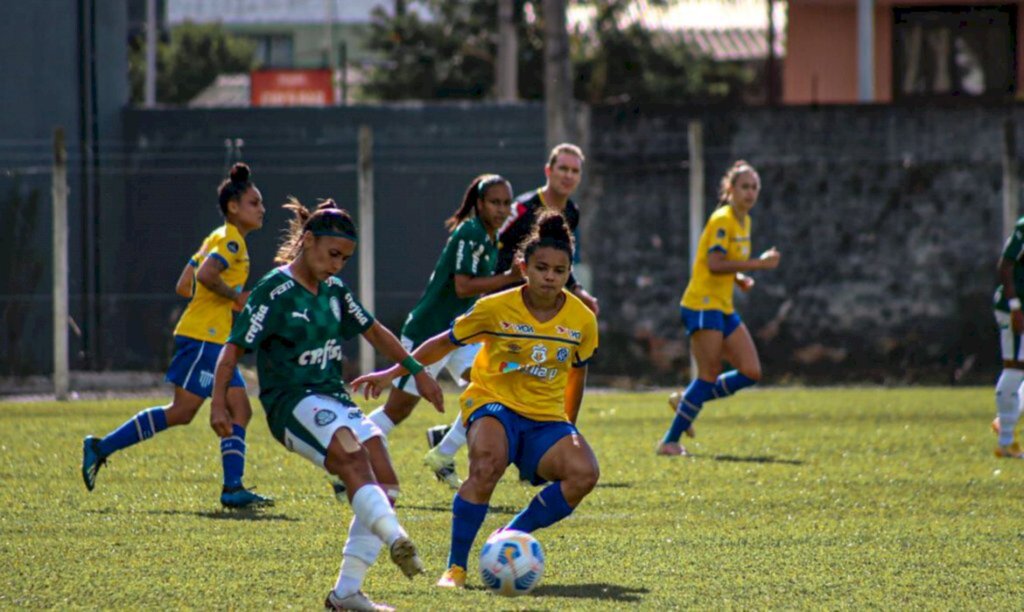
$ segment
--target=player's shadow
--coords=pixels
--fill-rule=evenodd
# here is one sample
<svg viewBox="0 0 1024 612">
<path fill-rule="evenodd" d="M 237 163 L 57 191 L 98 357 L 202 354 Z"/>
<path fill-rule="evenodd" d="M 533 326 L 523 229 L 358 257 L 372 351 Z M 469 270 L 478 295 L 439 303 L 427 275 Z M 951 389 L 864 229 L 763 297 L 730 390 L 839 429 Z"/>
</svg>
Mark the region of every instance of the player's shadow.
<svg viewBox="0 0 1024 612">
<path fill-rule="evenodd" d="M 769 464 L 798 465 L 804 465 L 805 461 L 789 459 L 782 459 L 772 456 L 762 455 L 748 456 L 726 455 L 715 455 L 710 458 L 716 461 L 727 462 L 752 463 Z"/>
<path fill-rule="evenodd" d="M 159 515 L 181 515 L 194 516 L 214 520 L 243 521 L 252 521 L 257 522 L 262 521 L 299 522 L 300 519 L 281 514 L 268 514 L 258 509 L 236 509 L 232 510 L 196 511 L 167 510 L 152 511 L 148 513 Z"/>
<path fill-rule="evenodd" d="M 559 585 L 540 585 L 531 592 L 539 596 L 560 597 L 578 599 L 588 599 L 629 603 L 636 603 L 642 601 L 642 596 L 650 591 L 645 588 L 634 588 L 605 583 L 595 584 Z"/>
<path fill-rule="evenodd" d="M 431 512 L 451 513 L 452 509 L 451 503 L 428 505 L 416 505 L 400 503 L 397 508 L 399 511 L 408 510 L 419 510 Z M 507 505 L 492 505 L 488 507 L 488 514 L 511 515 L 517 514 L 524 508 Z"/>
<path fill-rule="evenodd" d="M 628 482 L 599 482 L 596 484 L 596 488 L 622 489 L 631 488 L 633 487 L 633 484 Z"/>
</svg>

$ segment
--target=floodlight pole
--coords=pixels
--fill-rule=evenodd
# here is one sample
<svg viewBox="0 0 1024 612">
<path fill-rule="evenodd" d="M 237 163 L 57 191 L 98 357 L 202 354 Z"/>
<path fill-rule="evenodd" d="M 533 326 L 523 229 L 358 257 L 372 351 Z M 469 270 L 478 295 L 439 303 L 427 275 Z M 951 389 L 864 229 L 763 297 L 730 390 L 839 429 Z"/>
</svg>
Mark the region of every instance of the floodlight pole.
<svg viewBox="0 0 1024 612">
<path fill-rule="evenodd" d="M 703 138 L 702 121 L 694 120 L 688 123 L 689 170 L 689 271 L 691 275 L 697 259 L 699 243 L 705 216 L 705 167 L 703 147 Z M 698 375 L 696 360 L 691 350 L 691 379 L 696 379 Z"/>
<path fill-rule="evenodd" d="M 54 369 L 53 378 L 54 391 L 57 401 L 67 401 L 69 394 L 69 382 L 68 301 L 68 229 L 67 206 L 68 195 L 67 174 L 67 154 L 63 127 L 57 127 L 54 131 L 54 161 L 52 174 L 53 224 L 52 242 L 53 264 L 52 286 L 53 294 L 53 309 L 52 313 Z"/>
<path fill-rule="evenodd" d="M 146 7 L 146 51 L 145 55 L 146 63 L 144 94 L 144 105 L 148 108 L 154 107 L 156 103 L 156 70 L 157 38 L 156 31 L 157 27 L 156 6 L 157 0 L 147 0 Z"/>
<path fill-rule="evenodd" d="M 358 134 L 358 187 L 359 233 L 358 247 L 359 265 L 359 301 L 372 314 L 375 310 L 374 212 L 373 171 L 373 135 L 371 126 L 361 125 Z M 366 374 L 374 371 L 374 348 L 361 336 L 359 356 L 360 374 Z"/>
</svg>

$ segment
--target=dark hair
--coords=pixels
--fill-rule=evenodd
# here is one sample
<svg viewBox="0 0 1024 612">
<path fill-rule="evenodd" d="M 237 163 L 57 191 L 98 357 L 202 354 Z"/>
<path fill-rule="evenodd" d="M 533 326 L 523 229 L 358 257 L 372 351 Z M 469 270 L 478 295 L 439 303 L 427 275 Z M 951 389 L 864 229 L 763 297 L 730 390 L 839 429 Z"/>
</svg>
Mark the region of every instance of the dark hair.
<svg viewBox="0 0 1024 612">
<path fill-rule="evenodd" d="M 567 254 L 571 261 L 573 256 L 574 240 L 571 232 L 562 214 L 551 210 L 546 210 L 539 215 L 529 235 L 518 247 L 518 253 L 525 262 L 539 247 L 548 247 L 561 250 Z"/>
<path fill-rule="evenodd" d="M 255 186 L 250 179 L 251 171 L 248 165 L 241 162 L 234 164 L 229 174 L 229 178 L 223 180 L 218 188 L 218 200 L 222 215 L 227 216 L 228 212 L 228 205 L 230 201 L 240 199 L 242 195 Z"/>
<path fill-rule="evenodd" d="M 466 191 L 459 207 L 444 223 L 450 233 L 475 210 L 475 205 L 479 199 L 483 199 L 489 189 L 497 184 L 504 184 L 512 195 L 512 186 L 508 180 L 498 174 L 484 174 L 477 177 L 471 182 Z"/>
<path fill-rule="evenodd" d="M 348 211 L 339 207 L 333 199 L 328 199 L 321 202 L 313 212 L 293 196 L 282 206 L 293 214 L 284 233 L 284 237 L 275 256 L 274 264 L 287 264 L 298 256 L 304 234 L 307 230 L 315 236 L 337 236 L 356 241 L 358 238 L 356 226 Z"/>
<path fill-rule="evenodd" d="M 718 207 L 724 206 L 730 202 L 733 187 L 738 176 L 748 172 L 753 174 L 760 181 L 758 173 L 751 164 L 744 160 L 740 159 L 733 163 L 720 180 L 718 202 Z"/>
</svg>

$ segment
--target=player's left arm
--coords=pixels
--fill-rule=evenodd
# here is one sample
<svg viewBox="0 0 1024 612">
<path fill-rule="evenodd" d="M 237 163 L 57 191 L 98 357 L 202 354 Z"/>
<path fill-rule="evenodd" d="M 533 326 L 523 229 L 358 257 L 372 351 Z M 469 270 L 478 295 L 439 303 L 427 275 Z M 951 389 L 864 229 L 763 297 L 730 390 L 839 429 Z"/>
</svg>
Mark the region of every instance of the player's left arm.
<svg viewBox="0 0 1024 612">
<path fill-rule="evenodd" d="M 248 296 L 248 292 L 237 291 L 224 282 L 221 276 L 226 267 L 220 258 L 207 257 L 196 274 L 196 280 L 207 289 L 219 296 L 233 303 L 233 309 L 239 312 L 244 305 Z"/>
<path fill-rule="evenodd" d="M 584 395 L 588 366 L 570 368 L 568 375 L 565 393 L 565 412 L 570 421 L 575 424 L 577 420 Z"/>
<path fill-rule="evenodd" d="M 226 398 L 229 385 L 240 358 L 244 351 L 242 347 L 229 342 L 223 346 L 217 361 L 214 373 L 210 417 L 211 428 L 222 438 L 232 435 L 232 419 L 227 407 L 227 402 Z"/>
<path fill-rule="evenodd" d="M 190 260 L 183 269 L 176 284 L 175 290 L 178 295 L 185 298 L 191 298 L 193 294 L 193 283 L 195 276 L 195 265 L 194 260 Z"/>
<path fill-rule="evenodd" d="M 377 398 L 395 377 L 410 373 L 408 366 L 418 370 L 413 376 L 420 395 L 432 403 L 439 412 L 444 412 L 443 395 L 436 381 L 426 372 L 421 363 L 409 354 L 392 332 L 377 321 L 373 323 L 362 335 L 374 348 L 379 353 L 397 363 L 388 369 L 359 377 L 352 382 L 353 391 L 366 384 L 366 394 Z"/>
</svg>

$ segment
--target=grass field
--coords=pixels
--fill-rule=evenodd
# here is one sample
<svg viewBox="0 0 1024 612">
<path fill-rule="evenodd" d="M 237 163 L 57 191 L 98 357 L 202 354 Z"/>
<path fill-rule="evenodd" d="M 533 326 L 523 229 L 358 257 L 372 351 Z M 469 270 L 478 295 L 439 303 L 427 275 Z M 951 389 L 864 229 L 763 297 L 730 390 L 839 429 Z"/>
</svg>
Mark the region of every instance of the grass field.
<svg viewBox="0 0 1024 612">
<path fill-rule="evenodd" d="M 587 397 L 579 425 L 602 462 L 602 482 L 572 517 L 537 534 L 548 556 L 545 579 L 529 598 L 501 599 L 484 591 L 474 563 L 483 538 L 527 504 L 534 491 L 518 484 L 512 469 L 499 486 L 471 559 L 470 588 L 463 592 L 440 591 L 431 585 L 444 569 L 449 532 L 451 493 L 430 478 L 418 461 L 425 449 L 423 428 L 439 419 L 425 404 L 392 435 L 391 448 L 403 485 L 399 516 L 420 548 L 429 574 L 408 582 L 383 555 L 365 584 L 368 594 L 403 609 L 638 609 L 809 608 L 1016 609 L 1024 604 L 1020 551 L 1024 545 L 1024 462 L 992 458 L 994 437 L 987 427 L 994 409 L 991 389 L 777 389 L 748 392 L 705 408 L 690 459 L 654 457 L 653 446 L 670 420 L 663 394 L 593 393 Z M 323 473 L 271 440 L 260 410 L 250 434 L 246 483 L 277 498 L 277 507 L 252 513 L 221 511 L 218 502 L 220 468 L 217 441 L 202 412 L 192 426 L 171 430 L 111 458 L 90 494 L 80 478 L 81 438 L 88 433 L 102 435 L 151 402 L 117 401 L 0 405 L 0 549 L 6 566 L 0 574 L 0 607 L 312 609 L 318 607 L 335 580 L 350 509 L 335 502 Z"/>
</svg>

